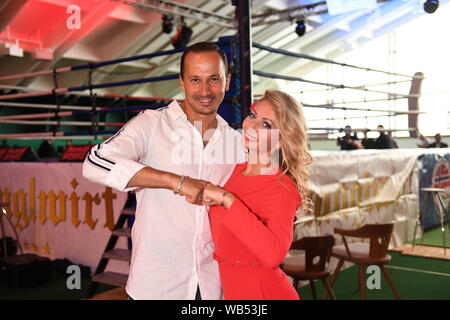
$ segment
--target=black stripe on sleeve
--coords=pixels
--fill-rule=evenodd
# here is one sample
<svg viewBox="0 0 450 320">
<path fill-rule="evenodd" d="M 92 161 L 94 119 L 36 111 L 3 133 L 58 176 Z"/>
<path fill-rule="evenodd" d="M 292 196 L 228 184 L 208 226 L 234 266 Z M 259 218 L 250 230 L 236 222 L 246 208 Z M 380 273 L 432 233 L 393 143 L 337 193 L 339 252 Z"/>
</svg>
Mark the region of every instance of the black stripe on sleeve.
<svg viewBox="0 0 450 320">
<path fill-rule="evenodd" d="M 97 151 L 96 149 L 94 152 L 95 156 L 102 160 L 103 160 L 112 164 L 113 165 L 115 165 L 115 162 L 112 161 L 100 156 Z M 100 150 L 101 146 L 101 144 L 98 145 L 98 150 Z"/>
<path fill-rule="evenodd" d="M 111 169 L 105 167 L 99 164 L 92 160 L 90 156 L 91 156 L 91 152 L 89 152 L 88 157 L 87 156 L 88 161 L 92 163 L 92 164 L 101 168 L 108 171 L 111 171 Z"/>
</svg>

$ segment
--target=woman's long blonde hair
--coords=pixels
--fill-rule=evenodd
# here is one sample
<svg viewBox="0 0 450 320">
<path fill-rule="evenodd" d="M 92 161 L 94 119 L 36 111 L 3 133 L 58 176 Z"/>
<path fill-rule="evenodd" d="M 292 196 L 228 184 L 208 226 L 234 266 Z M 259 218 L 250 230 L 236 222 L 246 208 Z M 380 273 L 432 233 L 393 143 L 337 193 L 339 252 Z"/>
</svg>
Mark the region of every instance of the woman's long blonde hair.
<svg viewBox="0 0 450 320">
<path fill-rule="evenodd" d="M 279 125 L 280 135 L 280 167 L 282 175 L 287 174 L 296 184 L 301 200 L 300 210 L 304 215 L 309 211 L 312 205 L 309 195 L 310 190 L 308 185 L 310 176 L 308 166 L 312 161 L 312 157 L 308 149 L 307 127 L 301 104 L 290 95 L 281 91 L 270 89 L 265 92 L 262 100 L 266 101 L 272 106 Z"/>
</svg>

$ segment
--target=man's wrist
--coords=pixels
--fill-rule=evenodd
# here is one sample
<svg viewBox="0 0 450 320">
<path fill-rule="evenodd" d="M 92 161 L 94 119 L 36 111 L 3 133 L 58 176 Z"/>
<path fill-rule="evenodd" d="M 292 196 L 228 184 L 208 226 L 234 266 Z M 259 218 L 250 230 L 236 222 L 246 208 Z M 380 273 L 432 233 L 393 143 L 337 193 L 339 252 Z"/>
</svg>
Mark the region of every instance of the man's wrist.
<svg viewBox="0 0 450 320">
<path fill-rule="evenodd" d="M 185 181 L 186 176 L 182 175 L 181 175 L 179 179 L 179 182 L 177 187 L 175 191 L 174 192 L 175 194 L 179 194 L 183 185 L 184 179 Z"/>
<path fill-rule="evenodd" d="M 175 174 L 169 173 L 168 172 L 165 178 L 167 182 L 167 188 L 175 193 L 176 193 L 177 190 L 180 182 L 181 176 Z"/>
</svg>

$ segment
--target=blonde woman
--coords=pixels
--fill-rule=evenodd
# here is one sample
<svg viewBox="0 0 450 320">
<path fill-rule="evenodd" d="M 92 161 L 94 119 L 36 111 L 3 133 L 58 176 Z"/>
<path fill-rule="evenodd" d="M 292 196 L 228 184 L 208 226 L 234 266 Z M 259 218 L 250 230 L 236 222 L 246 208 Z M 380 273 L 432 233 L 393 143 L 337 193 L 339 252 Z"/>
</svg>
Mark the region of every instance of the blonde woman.
<svg viewBox="0 0 450 320">
<path fill-rule="evenodd" d="M 285 257 L 292 243 L 293 223 L 297 210 L 306 208 L 308 204 L 308 189 L 307 185 L 309 178 L 307 167 L 312 160 L 307 148 L 306 125 L 301 106 L 292 96 L 277 90 L 267 90 L 262 99 L 253 105 L 248 116 L 243 123 L 243 144 L 249 152 L 249 159 L 247 163 L 237 165 L 231 176 L 223 188 L 208 183 L 203 193 L 203 203 L 211 206 L 209 211 L 212 235 L 215 247 L 214 258 L 219 264 L 219 269 L 225 299 L 299 299 L 298 294 L 279 266 Z"/>
</svg>

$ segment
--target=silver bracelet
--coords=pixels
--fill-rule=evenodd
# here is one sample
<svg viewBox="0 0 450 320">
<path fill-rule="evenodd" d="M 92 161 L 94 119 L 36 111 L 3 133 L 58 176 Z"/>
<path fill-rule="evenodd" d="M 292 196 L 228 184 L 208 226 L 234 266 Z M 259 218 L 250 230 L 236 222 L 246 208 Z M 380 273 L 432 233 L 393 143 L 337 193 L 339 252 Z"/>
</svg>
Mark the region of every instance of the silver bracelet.
<svg viewBox="0 0 450 320">
<path fill-rule="evenodd" d="M 180 191 L 184 180 L 184 179 L 187 177 L 183 175 L 180 177 L 180 181 L 177 189 L 175 193 L 175 194 L 179 194 Z"/>
</svg>

